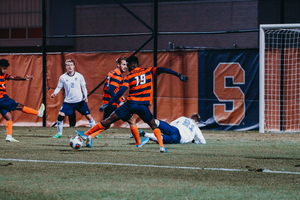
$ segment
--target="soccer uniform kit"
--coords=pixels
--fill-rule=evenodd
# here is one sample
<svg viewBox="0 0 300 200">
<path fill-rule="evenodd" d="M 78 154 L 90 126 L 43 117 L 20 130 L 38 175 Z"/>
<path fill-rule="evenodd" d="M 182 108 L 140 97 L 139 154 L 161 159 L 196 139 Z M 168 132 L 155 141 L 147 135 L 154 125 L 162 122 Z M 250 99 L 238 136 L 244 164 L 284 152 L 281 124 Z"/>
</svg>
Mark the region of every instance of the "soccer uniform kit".
<svg viewBox="0 0 300 200">
<path fill-rule="evenodd" d="M 200 144 L 198 143 L 205 144 L 206 144 L 206 141 L 200 129 L 196 123 L 190 118 L 184 117 L 180 117 L 169 124 L 163 121 L 159 120 L 159 128 L 164 135 L 163 136 L 163 140 L 164 144 L 190 143 L 191 142 L 195 139 L 195 143 Z M 157 140 L 156 139 L 152 133 L 145 133 L 145 137 L 148 137 L 153 140 Z"/>
<path fill-rule="evenodd" d="M 112 70 L 114 71 L 109 72 L 103 88 L 104 92 L 103 97 L 103 104 L 107 104 L 114 96 L 119 90 L 120 89 L 120 85 L 123 79 L 121 71 L 118 69 Z M 104 110 L 103 119 L 105 119 L 110 116 L 111 113 L 116 110 L 119 106 L 120 102 L 124 102 L 123 101 L 121 96 L 118 100 Z"/>
<path fill-rule="evenodd" d="M 18 106 L 18 102 L 8 97 L 6 90 L 6 80 L 9 80 L 10 75 L 6 73 L 4 75 L 0 76 L 0 111 L 3 116 L 8 112 L 11 111 L 16 110 L 14 109 Z"/>
<path fill-rule="evenodd" d="M 114 112 L 124 121 L 126 121 L 131 118 L 131 114 L 137 114 L 145 123 L 149 124 L 153 118 L 153 116 L 149 109 L 149 105 L 153 104 L 152 103 L 153 93 L 153 87 L 152 83 L 153 75 L 155 75 L 156 67 L 152 67 L 148 68 L 136 68 L 131 71 L 124 79 L 121 87 L 126 88 L 125 91 L 129 87 L 129 95 L 126 102 Z"/>
<path fill-rule="evenodd" d="M 170 125 L 175 127 L 179 130 L 181 138 L 180 141 L 180 143 L 190 143 L 195 137 L 195 143 L 207 144 L 206 143 L 206 141 L 201 131 L 195 121 L 190 118 L 185 117 L 181 117 L 171 122 Z"/>
<path fill-rule="evenodd" d="M 132 114 L 137 114 L 145 122 L 150 125 L 151 119 L 155 119 L 149 109 L 149 106 L 152 102 L 152 79 L 154 74 L 155 76 L 156 67 L 149 68 L 136 68 L 131 71 L 123 80 L 123 82 L 120 87 L 120 91 L 109 101 L 112 103 L 116 102 L 123 94 L 130 87 L 129 95 L 126 102 L 114 111 L 117 116 L 124 121 L 127 121 L 131 118 Z M 79 133 L 79 135 L 84 136 L 84 135 L 93 138 L 101 132 L 105 130 L 105 129 L 100 122 L 93 127 L 89 130 L 83 133 Z M 153 131 L 155 135 L 158 139 L 160 146 L 160 152 L 166 152 L 161 137 L 161 131 L 156 127 Z M 138 147 L 143 145 L 136 125 L 135 127 L 131 128 L 132 133 L 136 141 Z M 90 145 L 90 143 L 86 145 Z M 90 139 L 87 140 L 91 141 Z"/>
<path fill-rule="evenodd" d="M 59 81 L 57 87 L 53 93 L 58 94 L 61 89 L 64 88 L 65 92 L 65 97 L 64 101 L 60 110 L 60 112 L 62 112 L 69 116 L 73 114 L 75 110 L 76 110 L 82 114 L 82 115 L 86 115 L 90 114 L 90 111 L 86 103 L 83 99 L 83 98 L 88 96 L 87 95 L 86 83 L 84 78 L 80 73 L 76 72 L 71 76 L 67 74 L 69 73 L 64 73 L 64 74 L 60 76 Z"/>
</svg>

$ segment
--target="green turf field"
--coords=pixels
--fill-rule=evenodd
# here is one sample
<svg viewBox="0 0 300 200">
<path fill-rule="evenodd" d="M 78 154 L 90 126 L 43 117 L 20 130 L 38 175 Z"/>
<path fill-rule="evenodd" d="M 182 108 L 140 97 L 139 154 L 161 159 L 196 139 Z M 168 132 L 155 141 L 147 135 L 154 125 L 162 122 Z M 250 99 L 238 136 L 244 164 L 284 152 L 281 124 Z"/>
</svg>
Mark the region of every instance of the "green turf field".
<svg viewBox="0 0 300 200">
<path fill-rule="evenodd" d="M 92 149 L 86 148 L 74 150 L 69 147 L 69 138 L 75 134 L 75 128 L 64 128 L 64 137 L 56 140 L 51 137 L 56 134 L 56 128 L 26 127 L 14 127 L 14 136 L 20 143 L 5 143 L 6 132 L 5 127 L 0 127 L 1 134 L 0 141 L 0 199 L 121 199 L 222 199 L 300 199 L 300 134 L 260 134 L 256 132 L 224 132 L 202 131 L 208 143 L 204 145 L 187 144 L 165 145 L 169 153 L 160 153 L 158 144 L 150 142 L 141 148 L 137 148 L 133 139 L 129 138 L 130 130 L 113 128 L 101 134 L 102 138 L 94 140 Z M 77 130 L 87 130 L 88 128 L 81 127 Z"/>
</svg>

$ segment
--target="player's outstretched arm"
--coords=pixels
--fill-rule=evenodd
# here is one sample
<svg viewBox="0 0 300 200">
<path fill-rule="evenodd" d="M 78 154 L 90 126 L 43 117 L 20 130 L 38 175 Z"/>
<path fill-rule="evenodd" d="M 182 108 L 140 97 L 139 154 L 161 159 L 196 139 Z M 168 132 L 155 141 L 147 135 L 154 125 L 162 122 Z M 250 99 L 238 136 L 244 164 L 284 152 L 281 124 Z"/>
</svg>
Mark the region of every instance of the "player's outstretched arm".
<svg viewBox="0 0 300 200">
<path fill-rule="evenodd" d="M 8 78 L 11 80 L 21 81 L 30 80 L 34 79 L 33 75 L 27 75 L 24 77 L 16 76 L 12 76 L 12 75 Z"/>
<path fill-rule="evenodd" d="M 157 67 L 156 71 L 155 72 L 156 75 L 161 75 L 159 74 L 164 73 L 171 74 L 178 77 L 181 81 L 186 82 L 189 80 L 187 76 L 184 75 L 170 69 L 163 67 Z"/>
<path fill-rule="evenodd" d="M 118 101 L 120 97 L 124 94 L 127 89 L 127 87 L 125 86 L 121 86 L 120 89 L 115 95 L 109 102 L 110 103 L 104 104 L 98 109 L 102 112 L 103 112 L 105 108 L 113 104 L 113 103 Z"/>
</svg>

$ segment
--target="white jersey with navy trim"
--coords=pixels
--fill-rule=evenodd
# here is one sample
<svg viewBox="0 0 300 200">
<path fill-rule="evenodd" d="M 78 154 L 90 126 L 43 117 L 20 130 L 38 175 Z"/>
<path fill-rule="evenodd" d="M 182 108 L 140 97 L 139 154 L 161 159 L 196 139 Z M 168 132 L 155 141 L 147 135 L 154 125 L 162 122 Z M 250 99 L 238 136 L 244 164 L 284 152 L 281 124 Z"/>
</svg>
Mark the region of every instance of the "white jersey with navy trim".
<svg viewBox="0 0 300 200">
<path fill-rule="evenodd" d="M 193 139 L 195 139 L 195 143 L 207 144 L 206 143 L 206 141 L 200 129 L 196 123 L 195 122 L 195 121 L 190 118 L 184 117 L 179 117 L 179 118 L 171 122 L 170 125 L 174 126 L 179 130 L 181 137 L 180 143 L 188 143 L 192 142 Z"/>
<path fill-rule="evenodd" d="M 56 94 L 58 94 L 61 89 L 64 88 L 65 92 L 65 95 L 64 102 L 69 103 L 77 103 L 82 101 L 84 97 L 87 97 L 87 92 L 85 79 L 84 78 L 80 73 L 76 72 L 71 76 L 68 73 L 64 73 L 64 74 L 60 76 L 59 81 L 57 87 L 54 92 Z"/>
</svg>

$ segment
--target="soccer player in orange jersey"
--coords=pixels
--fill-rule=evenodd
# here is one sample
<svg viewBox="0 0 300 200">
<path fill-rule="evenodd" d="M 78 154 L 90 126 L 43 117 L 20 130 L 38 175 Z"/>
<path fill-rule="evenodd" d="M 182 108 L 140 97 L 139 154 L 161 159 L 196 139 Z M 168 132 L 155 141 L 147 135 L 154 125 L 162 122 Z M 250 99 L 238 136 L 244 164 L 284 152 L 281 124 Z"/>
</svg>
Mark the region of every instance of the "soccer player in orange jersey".
<svg viewBox="0 0 300 200">
<path fill-rule="evenodd" d="M 103 100 L 103 104 L 107 104 L 115 95 L 119 90 L 120 89 L 120 85 L 123 80 L 122 74 L 126 72 L 127 70 L 127 63 L 126 61 L 127 57 L 123 56 L 116 59 L 116 69 L 113 70 L 108 73 L 104 86 L 103 91 L 104 89 Z M 104 109 L 103 118 L 103 120 L 107 118 L 119 107 L 124 103 L 125 98 L 122 96 L 115 102 L 110 105 Z M 130 126 L 131 132 L 138 132 L 138 129 L 135 122 L 135 118 L 131 117 L 127 122 L 128 122 Z M 96 137 L 101 138 L 98 134 Z"/>
<path fill-rule="evenodd" d="M 30 76 L 26 75 L 25 77 L 15 76 L 10 75 L 6 73 L 8 68 L 10 64 L 9 64 L 8 60 L 4 59 L 0 59 L 0 111 L 2 115 L 7 121 L 6 127 L 7 131 L 7 135 L 6 140 L 8 142 L 20 142 L 12 137 L 12 133 L 13 119 L 11 111 L 18 110 L 19 110 L 25 113 L 32 114 L 42 118 L 45 108 L 44 104 L 41 104 L 39 111 L 25 106 L 8 97 L 6 90 L 6 81 L 9 80 L 24 81 L 28 81 L 33 79 L 33 77 L 31 74 Z"/>
<path fill-rule="evenodd" d="M 123 80 L 122 74 L 126 72 L 127 70 L 127 65 L 126 61 L 127 57 L 121 57 L 117 58 L 116 63 L 116 69 L 113 70 L 108 73 L 104 86 L 103 91 L 104 91 L 103 98 L 103 104 L 107 104 L 115 95 L 119 90 L 120 89 L 120 85 Z M 110 116 L 110 114 L 120 106 L 124 101 L 124 97 L 122 96 L 115 102 L 111 105 L 105 108 L 104 112 L 103 113 L 103 119 L 105 119 Z"/>
<path fill-rule="evenodd" d="M 138 58 L 134 56 L 130 56 L 127 60 L 127 66 L 130 72 L 124 79 L 119 91 L 107 104 L 103 104 L 100 108 L 100 110 L 104 110 L 105 108 L 113 103 L 121 97 L 129 87 L 129 96 L 124 104 L 115 110 L 108 118 L 97 124 L 89 130 L 85 132 L 76 131 L 77 134 L 87 141 L 87 144 L 91 146 L 92 144 L 92 139 L 97 135 L 99 130 L 103 131 L 109 128 L 111 124 L 121 119 L 126 122 L 130 118 L 132 114 L 137 114 L 145 122 L 150 126 L 154 133 L 158 141 L 160 148 L 161 153 L 167 152 L 162 140 L 161 132 L 155 123 L 154 117 L 153 116 L 149 109 L 149 105 L 151 105 L 152 101 L 153 86 L 152 81 L 153 75 L 158 75 L 162 73 L 166 73 L 177 76 L 180 80 L 186 82 L 188 81 L 188 77 L 172 70 L 167 68 L 161 67 L 155 67 L 143 68 L 139 67 L 139 63 Z M 133 133 L 137 146 L 137 147 L 141 147 L 149 141 L 149 138 L 142 138 L 141 140 L 139 133 Z"/>
</svg>

